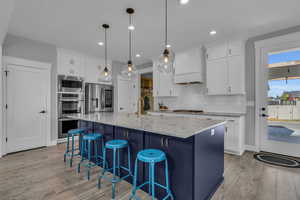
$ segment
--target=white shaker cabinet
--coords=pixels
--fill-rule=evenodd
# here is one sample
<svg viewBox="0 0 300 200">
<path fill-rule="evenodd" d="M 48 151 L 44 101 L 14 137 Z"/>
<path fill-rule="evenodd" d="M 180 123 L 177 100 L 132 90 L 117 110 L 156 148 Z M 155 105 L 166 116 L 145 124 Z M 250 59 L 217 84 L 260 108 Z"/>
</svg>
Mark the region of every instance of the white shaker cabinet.
<svg viewBox="0 0 300 200">
<path fill-rule="evenodd" d="M 174 84 L 173 76 L 170 74 L 166 74 L 158 71 L 156 62 L 154 62 L 153 65 L 153 95 L 157 97 L 161 96 L 162 97 L 173 97 L 178 96 L 177 87 L 179 87 Z"/>
<path fill-rule="evenodd" d="M 206 49 L 206 65 L 207 95 L 241 95 L 245 94 L 245 70 L 244 51 L 244 47 L 243 42 L 239 41 L 235 41 L 224 44 L 223 43 L 211 46 Z"/>
<path fill-rule="evenodd" d="M 57 72 L 58 74 L 70 76 L 77 76 L 84 77 L 84 56 L 81 54 L 70 50 L 62 49 L 58 49 L 57 51 L 58 55 Z"/>
<path fill-rule="evenodd" d="M 206 73 L 207 75 L 206 80 L 207 90 L 207 94 L 212 95 L 219 95 L 226 94 L 228 91 L 227 85 L 228 83 L 228 77 L 227 72 L 228 74 L 227 65 L 227 61 L 225 58 L 223 59 L 214 60 L 207 62 L 207 66 Z"/>
</svg>

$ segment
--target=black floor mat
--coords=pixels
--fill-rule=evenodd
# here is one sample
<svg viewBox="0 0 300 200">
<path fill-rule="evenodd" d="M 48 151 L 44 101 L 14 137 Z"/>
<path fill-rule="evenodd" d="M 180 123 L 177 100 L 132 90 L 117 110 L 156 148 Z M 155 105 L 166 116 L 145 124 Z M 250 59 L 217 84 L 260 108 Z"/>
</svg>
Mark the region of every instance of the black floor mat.
<svg viewBox="0 0 300 200">
<path fill-rule="evenodd" d="M 254 155 L 254 158 L 259 161 L 269 164 L 279 166 L 293 168 L 300 168 L 300 162 L 297 160 L 287 156 L 275 154 L 262 152 Z"/>
</svg>

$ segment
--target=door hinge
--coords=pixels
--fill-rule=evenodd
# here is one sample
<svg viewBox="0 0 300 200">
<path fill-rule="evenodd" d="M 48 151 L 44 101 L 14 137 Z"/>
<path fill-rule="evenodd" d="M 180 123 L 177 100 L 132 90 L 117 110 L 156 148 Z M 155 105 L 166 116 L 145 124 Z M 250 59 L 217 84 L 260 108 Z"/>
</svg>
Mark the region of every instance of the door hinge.
<svg viewBox="0 0 300 200">
<path fill-rule="evenodd" d="M 8 105 L 6 103 L 5 108 L 6 109 L 8 109 Z"/>
<path fill-rule="evenodd" d="M 8 142 L 8 138 L 6 136 L 6 144 Z"/>
</svg>

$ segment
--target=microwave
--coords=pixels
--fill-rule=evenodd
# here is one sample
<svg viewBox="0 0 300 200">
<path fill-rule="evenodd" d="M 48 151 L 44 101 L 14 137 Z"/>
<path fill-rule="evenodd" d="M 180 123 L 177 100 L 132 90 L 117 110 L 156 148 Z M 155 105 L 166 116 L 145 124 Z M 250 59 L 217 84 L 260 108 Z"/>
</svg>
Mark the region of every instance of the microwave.
<svg viewBox="0 0 300 200">
<path fill-rule="evenodd" d="M 58 92 L 66 92 L 75 93 L 79 93 L 83 92 L 84 83 L 83 82 L 83 78 L 81 77 L 72 76 L 58 75 Z"/>
</svg>

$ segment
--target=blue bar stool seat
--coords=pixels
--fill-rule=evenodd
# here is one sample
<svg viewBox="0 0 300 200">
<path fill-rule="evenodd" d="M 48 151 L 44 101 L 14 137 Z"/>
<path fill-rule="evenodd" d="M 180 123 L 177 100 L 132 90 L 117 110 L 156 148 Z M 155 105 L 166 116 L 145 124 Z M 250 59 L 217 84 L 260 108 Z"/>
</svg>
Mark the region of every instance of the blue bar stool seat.
<svg viewBox="0 0 300 200">
<path fill-rule="evenodd" d="M 77 172 L 80 173 L 80 168 L 82 163 L 83 163 L 86 170 L 86 174 L 88 181 L 90 178 L 90 170 L 92 167 L 99 166 L 104 162 L 103 156 L 104 150 L 104 144 L 103 135 L 100 133 L 88 133 L 90 134 L 85 134 L 82 139 L 81 148 L 81 161 L 78 163 Z M 99 149 L 100 145 L 101 143 L 102 149 L 102 155 L 100 155 Z M 91 146 L 94 145 L 93 147 Z"/>
<path fill-rule="evenodd" d="M 67 145 L 66 150 L 64 154 L 64 162 L 68 161 L 67 160 L 67 157 L 69 157 L 70 167 L 72 167 L 73 159 L 74 156 L 78 156 L 80 155 L 80 144 L 82 136 L 88 129 L 86 128 L 81 128 L 77 129 L 72 129 L 68 131 L 67 138 Z M 79 148 L 75 148 L 75 141 L 74 137 L 76 136 L 79 136 Z M 71 151 L 70 148 L 70 137 L 71 139 L 71 144 L 72 142 Z M 79 152 L 77 152 L 78 150 Z"/>
<path fill-rule="evenodd" d="M 152 197 L 152 200 L 156 199 L 155 198 L 155 186 L 161 187 L 161 188 L 165 189 L 167 194 L 163 199 L 164 200 L 170 198 L 174 200 L 173 194 L 172 193 L 170 189 L 169 180 L 168 163 L 166 155 L 163 151 L 156 149 L 146 149 L 139 152 L 135 161 L 134 178 L 134 180 L 132 192 L 130 199 L 138 199 L 136 196 L 136 191 L 148 184 L 149 186 L 149 193 Z M 138 161 L 140 161 L 149 164 L 149 177 L 148 181 L 145 182 L 138 186 L 137 185 L 138 165 Z M 162 185 L 156 182 L 155 181 L 155 164 L 164 161 L 165 161 L 165 181 L 166 185 Z"/>
<path fill-rule="evenodd" d="M 106 153 L 107 149 L 113 150 L 113 164 L 112 168 L 107 169 L 104 162 L 103 164 L 103 168 L 101 173 L 98 179 L 98 187 L 100 190 L 101 186 L 101 182 L 102 178 L 104 178 L 109 181 L 112 182 L 112 199 L 115 199 L 115 191 L 116 183 L 117 183 L 125 179 L 130 176 L 132 177 L 133 176 L 131 171 L 130 156 L 130 148 L 127 140 L 111 140 L 107 142 L 106 142 L 104 150 L 104 161 L 106 158 Z M 128 160 L 128 165 L 127 167 L 123 166 L 120 165 L 120 150 L 124 148 L 127 148 Z M 107 177 L 105 173 L 107 172 L 111 172 L 113 173 L 113 177 L 111 178 Z M 121 177 L 121 169 L 122 169 L 129 173 Z M 118 170 L 118 173 L 116 173 L 116 170 Z"/>
</svg>

